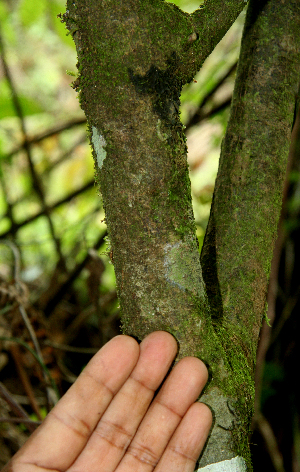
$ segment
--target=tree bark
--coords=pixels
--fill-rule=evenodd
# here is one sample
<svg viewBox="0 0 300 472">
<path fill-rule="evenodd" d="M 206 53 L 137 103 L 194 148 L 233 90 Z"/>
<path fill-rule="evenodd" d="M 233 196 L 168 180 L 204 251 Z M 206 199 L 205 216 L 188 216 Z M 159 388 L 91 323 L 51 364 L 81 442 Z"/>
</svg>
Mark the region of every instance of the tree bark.
<svg viewBox="0 0 300 472">
<path fill-rule="evenodd" d="M 236 450 L 244 457 L 241 444 L 248 441 L 250 420 L 253 412 L 254 398 L 254 377 L 257 343 L 263 317 L 266 313 L 266 297 L 273 250 L 277 234 L 291 133 L 300 78 L 300 5 L 298 1 L 254 0 L 249 3 L 245 24 L 230 117 L 223 142 L 209 221 L 201 254 L 201 263 L 213 327 L 225 350 L 229 371 L 227 389 L 227 400 L 233 402 L 232 440 L 240 445 Z M 206 450 L 207 457 L 213 455 L 214 442 L 210 441 Z M 211 406 L 216 398 L 210 397 L 213 390 L 208 392 L 205 399 Z"/>
<path fill-rule="evenodd" d="M 180 96 L 182 85 L 189 82 L 244 7 L 244 1 L 208 0 L 203 7 L 190 15 L 171 4 L 158 0 L 102 1 L 68 0 L 64 19 L 77 47 L 79 76 L 73 85 L 79 92 L 80 103 L 87 116 L 97 178 L 101 188 L 116 275 L 124 332 L 142 338 L 151 331 L 161 329 L 171 332 L 177 339 L 180 349 L 179 356 L 197 355 L 209 366 L 211 379 L 203 397 L 214 411 L 215 423 L 208 445 L 200 461 L 200 467 L 227 461 L 228 470 L 250 470 L 248 435 L 252 415 L 254 362 L 259 329 L 265 306 L 265 297 L 271 257 L 281 202 L 281 193 L 295 98 L 295 85 L 299 78 L 299 3 L 288 0 L 252 1 L 248 11 L 231 117 L 223 147 L 210 220 L 202 254 L 204 278 L 201 271 L 191 201 L 185 138 L 179 115 Z M 294 18 L 298 13 L 298 25 Z"/>
</svg>

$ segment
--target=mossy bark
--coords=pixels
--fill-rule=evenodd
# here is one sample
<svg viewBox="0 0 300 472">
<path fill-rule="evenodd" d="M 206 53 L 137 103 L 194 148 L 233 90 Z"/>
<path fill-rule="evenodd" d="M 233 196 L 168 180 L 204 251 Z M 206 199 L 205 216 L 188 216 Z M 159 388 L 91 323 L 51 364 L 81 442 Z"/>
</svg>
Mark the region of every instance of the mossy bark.
<svg viewBox="0 0 300 472">
<path fill-rule="evenodd" d="M 281 26 L 299 7 L 291 1 L 270 0 L 254 19 L 257 5 L 267 2 L 253 1 L 248 17 L 231 121 L 224 145 L 212 212 L 203 252 L 204 284 L 200 265 L 191 200 L 184 132 L 179 117 L 181 87 L 190 80 L 244 7 L 244 0 L 208 0 L 203 7 L 190 15 L 161 0 L 100 1 L 82 0 L 68 0 L 64 18 L 77 46 L 79 78 L 74 83 L 88 120 L 97 178 L 101 188 L 117 281 L 124 332 L 142 338 L 151 331 L 161 329 L 171 332 L 179 342 L 180 356 L 195 355 L 201 357 L 211 370 L 211 380 L 203 397 L 215 412 L 215 426 L 207 447 L 200 461 L 200 466 L 241 456 L 250 464 L 247 437 L 252 412 L 254 356 L 262 314 L 273 242 L 280 208 L 280 195 L 294 102 L 294 82 L 300 76 L 288 69 L 296 58 L 287 28 L 281 32 Z M 254 98 L 265 134 L 277 137 L 270 129 L 280 123 L 281 152 L 275 147 L 269 148 L 258 133 L 253 133 L 256 114 L 245 109 Z M 293 59 L 279 61 L 275 66 L 284 77 L 284 85 L 267 82 L 275 64 L 259 51 L 265 42 L 285 58 L 288 47 Z M 268 183 L 275 175 L 277 180 L 267 201 L 271 209 L 266 228 L 262 228 L 267 209 L 261 199 L 266 197 Z M 253 75 L 252 65 L 247 66 L 246 54 L 257 58 L 260 73 Z M 267 114 L 266 100 L 275 100 L 273 112 L 280 116 Z M 236 117 L 239 121 L 250 120 L 243 128 L 237 128 Z M 249 90 L 248 77 L 256 82 L 256 88 Z M 251 261 L 240 259 L 235 253 L 251 256 Z M 267 32 L 270 27 L 275 28 L 279 39 Z M 284 107 L 276 92 L 284 94 Z M 239 221 L 242 214 L 246 220 L 245 224 Z M 243 253 L 245 245 L 250 249 Z"/>
</svg>

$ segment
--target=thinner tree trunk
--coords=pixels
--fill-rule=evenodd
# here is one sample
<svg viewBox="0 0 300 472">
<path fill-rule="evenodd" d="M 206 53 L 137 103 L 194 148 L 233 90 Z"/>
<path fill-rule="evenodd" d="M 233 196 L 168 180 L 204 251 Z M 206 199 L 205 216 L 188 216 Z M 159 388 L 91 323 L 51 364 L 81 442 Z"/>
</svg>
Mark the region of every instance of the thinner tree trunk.
<svg viewBox="0 0 300 472">
<path fill-rule="evenodd" d="M 208 0 L 203 7 L 190 15 L 161 0 L 100 1 L 82 0 L 68 0 L 64 18 L 77 47 L 79 76 L 73 85 L 79 92 L 80 103 L 87 116 L 97 178 L 101 188 L 117 281 L 124 331 L 142 339 L 150 331 L 161 329 L 172 332 L 180 346 L 179 356 L 197 355 L 209 366 L 211 379 L 202 398 L 215 412 L 215 424 L 199 466 L 227 461 L 228 470 L 251 470 L 248 441 L 254 397 L 253 378 L 257 340 L 265 305 L 265 299 L 272 252 L 281 203 L 281 194 L 295 101 L 296 86 L 299 81 L 300 8 L 298 2 L 290 0 L 251 1 L 248 11 L 230 121 L 224 141 L 210 219 L 202 253 L 203 277 L 201 270 L 192 209 L 184 132 L 179 116 L 180 93 L 183 84 L 189 82 L 244 7 L 244 0 Z"/>
</svg>

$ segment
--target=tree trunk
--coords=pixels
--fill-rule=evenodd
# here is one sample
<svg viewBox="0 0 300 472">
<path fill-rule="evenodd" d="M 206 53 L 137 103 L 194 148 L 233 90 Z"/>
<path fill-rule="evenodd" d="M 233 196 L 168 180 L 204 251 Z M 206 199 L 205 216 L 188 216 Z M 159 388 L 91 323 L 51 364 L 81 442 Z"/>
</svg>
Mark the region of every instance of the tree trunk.
<svg viewBox="0 0 300 472">
<path fill-rule="evenodd" d="M 190 15 L 171 4 L 160 0 L 101 1 L 81 0 L 68 0 L 64 18 L 77 47 L 79 76 L 73 85 L 79 92 L 80 103 L 87 116 L 97 178 L 101 188 L 116 275 L 124 332 L 142 338 L 151 331 L 161 329 L 171 332 L 177 338 L 180 348 L 179 356 L 197 355 L 209 366 L 211 379 L 202 398 L 214 411 L 215 425 L 200 463 L 204 470 L 241 470 L 251 469 L 248 440 L 254 398 L 253 379 L 256 348 L 260 326 L 265 307 L 265 297 L 273 246 L 281 203 L 281 194 L 299 74 L 299 3 L 288 0 L 253 1 L 249 6 L 230 121 L 224 142 L 210 219 L 202 253 L 203 277 L 201 270 L 191 200 L 184 131 L 179 116 L 181 86 L 190 81 L 245 5 L 244 1 L 207 1 L 203 7 Z M 226 469 L 219 469 L 220 461 Z"/>
</svg>

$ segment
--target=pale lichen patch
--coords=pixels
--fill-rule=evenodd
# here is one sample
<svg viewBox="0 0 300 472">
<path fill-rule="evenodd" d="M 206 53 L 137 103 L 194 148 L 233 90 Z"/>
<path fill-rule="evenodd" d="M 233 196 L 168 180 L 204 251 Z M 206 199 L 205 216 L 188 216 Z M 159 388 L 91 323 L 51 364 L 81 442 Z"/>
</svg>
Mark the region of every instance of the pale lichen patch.
<svg viewBox="0 0 300 472">
<path fill-rule="evenodd" d="M 162 124 L 160 119 L 159 118 L 156 125 L 156 129 L 158 137 L 161 141 L 167 141 L 167 140 L 170 136 L 170 135 L 162 131 Z"/>
<path fill-rule="evenodd" d="M 95 153 L 96 153 L 97 161 L 99 169 L 101 169 L 103 165 L 104 160 L 106 157 L 106 149 L 105 151 L 106 142 L 104 138 L 93 125 L 92 127 L 92 141 Z"/>
<path fill-rule="evenodd" d="M 175 285 L 182 290 L 187 290 L 201 296 L 204 294 L 204 289 L 201 282 L 202 278 L 199 258 L 199 254 L 196 248 L 194 249 L 191 248 L 191 241 L 179 241 L 173 244 L 169 243 L 165 245 L 164 252 L 165 252 L 164 265 L 166 269 L 165 276 L 170 283 Z"/>
<path fill-rule="evenodd" d="M 245 460 L 241 457 L 237 456 L 229 460 L 226 460 L 208 465 L 204 467 L 197 470 L 196 472 L 246 472 L 247 470 L 246 464 Z"/>
</svg>

